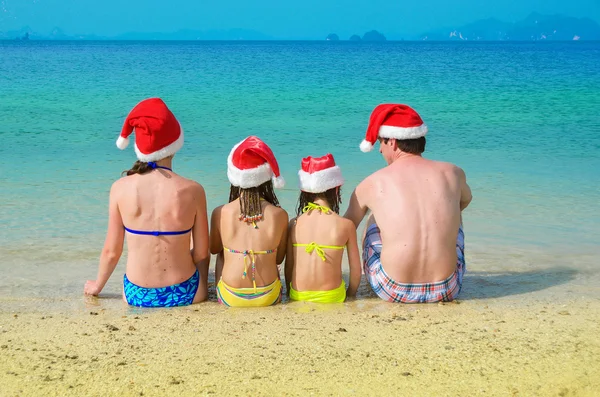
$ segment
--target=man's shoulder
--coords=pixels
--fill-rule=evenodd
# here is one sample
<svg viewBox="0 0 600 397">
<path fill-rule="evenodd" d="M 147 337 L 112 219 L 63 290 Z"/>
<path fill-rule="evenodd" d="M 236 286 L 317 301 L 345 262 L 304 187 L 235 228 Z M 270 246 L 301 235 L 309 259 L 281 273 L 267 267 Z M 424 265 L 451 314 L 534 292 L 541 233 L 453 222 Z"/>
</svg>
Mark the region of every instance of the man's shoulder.
<svg viewBox="0 0 600 397">
<path fill-rule="evenodd" d="M 441 172 L 451 173 L 455 173 L 459 174 L 464 172 L 460 167 L 450 162 L 440 161 L 439 160 L 423 159 L 423 164 L 428 166 Z"/>
<path fill-rule="evenodd" d="M 366 189 L 372 187 L 372 185 L 382 178 L 388 172 L 386 171 L 388 167 L 385 167 L 375 171 L 363 179 L 357 186 L 357 190 L 360 189 Z"/>
</svg>

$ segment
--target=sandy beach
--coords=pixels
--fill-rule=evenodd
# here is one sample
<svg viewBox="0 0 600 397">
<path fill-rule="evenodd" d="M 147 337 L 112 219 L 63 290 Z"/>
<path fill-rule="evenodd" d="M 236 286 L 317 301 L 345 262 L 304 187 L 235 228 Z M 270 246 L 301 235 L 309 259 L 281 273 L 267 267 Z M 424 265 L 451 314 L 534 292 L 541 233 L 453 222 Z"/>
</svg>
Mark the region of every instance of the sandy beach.
<svg viewBox="0 0 600 397">
<path fill-rule="evenodd" d="M 0 396 L 54 396 L 84 395 L 88 396 L 195 395 L 382 395 L 386 394 L 458 396 L 469 395 L 526 396 L 596 396 L 600 388 L 600 341 L 597 336 L 600 319 L 600 301 L 576 299 L 558 304 L 532 300 L 512 304 L 502 300 L 479 299 L 427 305 L 397 305 L 384 303 L 372 297 L 342 304 L 320 305 L 294 302 L 263 309 L 229 309 L 212 302 L 182 308 L 149 310 L 126 307 L 115 295 L 100 299 L 88 298 L 73 303 L 78 309 L 51 312 L 36 309 L 0 312 Z M 19 302 L 4 300 L 3 308 Z"/>
</svg>

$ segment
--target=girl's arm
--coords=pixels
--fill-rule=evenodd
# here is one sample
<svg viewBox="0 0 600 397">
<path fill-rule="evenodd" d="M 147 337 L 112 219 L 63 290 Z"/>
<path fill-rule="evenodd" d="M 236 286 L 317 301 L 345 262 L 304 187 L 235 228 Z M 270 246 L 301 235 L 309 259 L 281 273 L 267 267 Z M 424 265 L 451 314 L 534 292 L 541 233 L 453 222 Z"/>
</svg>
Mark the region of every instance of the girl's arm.
<svg viewBox="0 0 600 397">
<path fill-rule="evenodd" d="M 282 232 L 279 243 L 277 249 L 276 258 L 276 262 L 278 266 L 284 261 L 286 254 L 287 245 L 288 239 L 288 228 L 289 220 L 287 212 L 282 209 L 278 215 L 278 221 L 281 228 Z"/>
<path fill-rule="evenodd" d="M 117 202 L 118 186 L 116 181 L 111 188 L 109 200 L 109 216 L 107 233 L 103 249 L 100 256 L 98 273 L 96 280 L 88 280 L 84 287 L 84 294 L 93 295 L 97 296 L 102 290 L 116 267 L 123 251 L 124 237 L 124 226 Z"/>
<path fill-rule="evenodd" d="M 353 221 L 348 221 L 346 227 L 348 235 L 347 248 L 347 253 L 349 264 L 350 276 L 349 285 L 347 291 L 347 296 L 354 297 L 360 284 L 362 274 L 360 257 L 358 247 L 356 231 Z"/>
<path fill-rule="evenodd" d="M 215 264 L 215 284 L 217 284 L 220 280 L 224 263 L 223 245 L 220 230 L 220 223 L 222 208 L 224 206 L 219 206 L 213 210 L 211 217 L 210 236 L 210 253 L 217 256 Z"/>
<path fill-rule="evenodd" d="M 286 293 L 289 298 L 290 292 L 290 288 L 292 281 L 294 267 L 293 244 L 295 223 L 296 217 L 289 222 L 287 248 L 285 262 L 285 268 L 284 272 L 285 276 L 285 281 Z"/>
</svg>

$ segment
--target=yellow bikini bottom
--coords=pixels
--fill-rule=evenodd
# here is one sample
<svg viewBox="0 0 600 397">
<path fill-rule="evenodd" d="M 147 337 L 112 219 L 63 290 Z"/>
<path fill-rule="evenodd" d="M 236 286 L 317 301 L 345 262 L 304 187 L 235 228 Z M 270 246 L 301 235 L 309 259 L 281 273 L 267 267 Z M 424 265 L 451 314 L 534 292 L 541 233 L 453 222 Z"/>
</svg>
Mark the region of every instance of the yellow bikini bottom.
<svg viewBox="0 0 600 397">
<path fill-rule="evenodd" d="M 345 301 L 346 297 L 346 285 L 343 279 L 341 285 L 337 288 L 332 290 L 324 291 L 297 291 L 293 289 L 290 282 L 290 300 L 303 301 L 322 303 L 340 303 Z"/>
<path fill-rule="evenodd" d="M 221 279 L 217 285 L 216 289 L 218 301 L 226 306 L 237 307 L 261 307 L 273 305 L 280 301 L 282 290 L 281 280 L 277 279 L 268 286 L 251 288 L 236 288 L 229 286 Z"/>
</svg>

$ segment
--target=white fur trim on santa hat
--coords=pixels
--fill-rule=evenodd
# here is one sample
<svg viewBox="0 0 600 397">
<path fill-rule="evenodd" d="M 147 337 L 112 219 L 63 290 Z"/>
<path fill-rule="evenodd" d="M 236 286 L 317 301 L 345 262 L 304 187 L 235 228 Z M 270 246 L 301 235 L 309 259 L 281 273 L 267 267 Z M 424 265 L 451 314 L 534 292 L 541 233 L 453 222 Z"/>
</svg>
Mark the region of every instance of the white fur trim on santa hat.
<svg viewBox="0 0 600 397">
<path fill-rule="evenodd" d="M 424 136 L 428 133 L 428 128 L 426 124 L 423 124 L 417 127 L 408 127 L 408 128 L 392 126 L 382 125 L 379 130 L 378 136 L 384 138 L 391 138 L 403 140 L 408 139 L 416 139 Z"/>
<path fill-rule="evenodd" d="M 232 185 L 242 188 L 247 188 L 256 187 L 270 180 L 273 176 L 272 170 L 269 164 L 265 163 L 253 169 L 242 170 L 234 166 L 231 161 L 228 161 L 227 177 Z"/>
<path fill-rule="evenodd" d="M 269 164 L 265 163 L 253 169 L 242 170 L 233 165 L 232 159 L 234 151 L 245 141 L 241 141 L 233 147 L 228 156 L 227 163 L 227 175 L 229 180 L 232 185 L 242 188 L 249 188 L 256 187 L 272 179 L 275 188 L 281 188 L 286 183 L 281 175 L 279 178 L 275 177 Z"/>
<path fill-rule="evenodd" d="M 178 151 L 183 147 L 184 139 L 184 131 L 180 126 L 180 134 L 177 140 L 165 147 L 155 152 L 148 154 L 141 153 L 136 144 L 135 147 L 135 151 L 139 160 L 143 162 L 155 162 L 170 156 L 174 154 Z"/>
<path fill-rule="evenodd" d="M 370 142 L 366 140 L 363 140 L 360 145 L 360 150 L 363 152 L 369 152 L 373 149 L 374 145 Z"/>
<path fill-rule="evenodd" d="M 116 146 L 120 149 L 123 150 L 127 148 L 129 144 L 129 138 L 124 138 L 121 136 L 119 136 L 116 142 Z"/>
<path fill-rule="evenodd" d="M 312 173 L 308 173 L 300 169 L 298 173 L 299 179 L 299 186 L 300 190 L 310 193 L 322 193 L 330 189 L 340 186 L 344 184 L 344 180 L 339 166 L 336 166 Z"/>
</svg>

